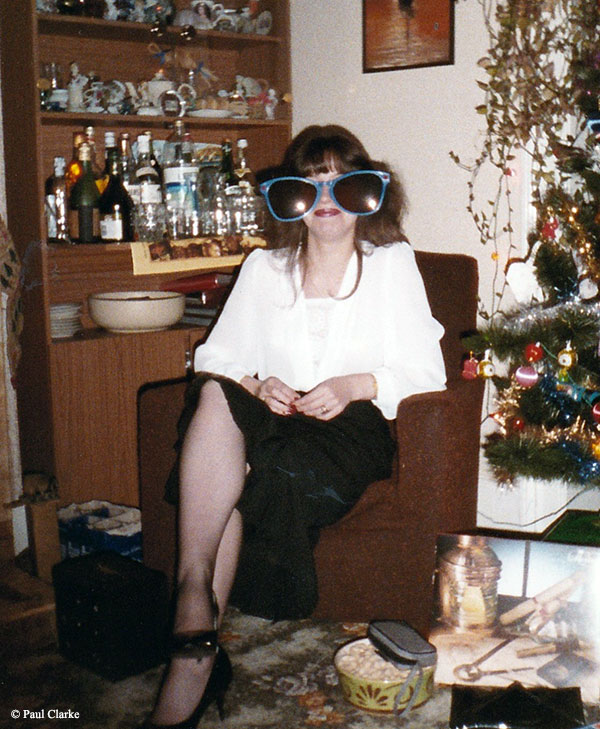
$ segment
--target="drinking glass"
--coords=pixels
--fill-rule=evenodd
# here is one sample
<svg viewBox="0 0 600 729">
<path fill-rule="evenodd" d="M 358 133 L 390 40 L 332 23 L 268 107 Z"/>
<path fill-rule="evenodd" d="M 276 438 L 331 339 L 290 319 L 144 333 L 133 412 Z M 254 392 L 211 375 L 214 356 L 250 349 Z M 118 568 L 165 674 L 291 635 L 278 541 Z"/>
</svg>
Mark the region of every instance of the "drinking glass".
<svg viewBox="0 0 600 729">
<path fill-rule="evenodd" d="M 166 209 L 163 203 L 143 203 L 135 206 L 134 211 L 134 227 L 137 240 L 144 242 L 156 242 L 161 241 L 167 229 L 167 224 Z"/>
</svg>

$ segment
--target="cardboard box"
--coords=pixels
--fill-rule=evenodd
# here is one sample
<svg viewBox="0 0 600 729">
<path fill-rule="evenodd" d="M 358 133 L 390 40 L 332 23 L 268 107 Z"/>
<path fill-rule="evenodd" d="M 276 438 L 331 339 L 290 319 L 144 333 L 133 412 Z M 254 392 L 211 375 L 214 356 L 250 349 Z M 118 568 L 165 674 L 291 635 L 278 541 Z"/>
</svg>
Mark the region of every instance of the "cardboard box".
<svg viewBox="0 0 600 729">
<path fill-rule="evenodd" d="M 566 687 L 579 686 L 585 703 L 600 703 L 600 548 L 517 538 L 461 535 L 442 535 L 438 538 L 434 617 L 430 639 L 438 649 L 438 662 L 435 679 L 438 683 L 480 686 L 507 686 L 516 681 L 526 686 Z"/>
<path fill-rule="evenodd" d="M 56 499 L 26 503 L 25 509 L 30 549 L 32 555 L 37 576 L 47 582 L 52 583 L 52 566 L 61 560 L 61 554 L 59 540 L 57 509 L 58 503 Z"/>
<path fill-rule="evenodd" d="M 141 527 L 141 514 L 139 508 L 122 506 L 103 500 L 93 500 L 87 502 L 65 506 L 58 511 L 58 518 L 61 554 L 63 558 L 75 557 L 102 551 L 109 550 L 142 562 Z"/>
</svg>

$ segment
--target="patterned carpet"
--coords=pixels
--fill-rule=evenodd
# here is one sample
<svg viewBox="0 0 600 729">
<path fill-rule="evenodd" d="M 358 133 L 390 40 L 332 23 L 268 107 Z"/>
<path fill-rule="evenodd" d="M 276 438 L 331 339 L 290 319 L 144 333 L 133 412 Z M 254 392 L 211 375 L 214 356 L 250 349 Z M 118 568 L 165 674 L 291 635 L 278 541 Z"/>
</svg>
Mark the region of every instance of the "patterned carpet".
<svg viewBox="0 0 600 729">
<path fill-rule="evenodd" d="M 307 620 L 272 623 L 231 610 L 226 614 L 221 637 L 233 663 L 234 679 L 226 698 L 226 718 L 220 722 L 215 706 L 211 706 L 199 724 L 200 729 L 404 729 L 447 729 L 450 711 L 450 688 L 435 686 L 432 698 L 403 717 L 372 713 L 356 708 L 344 699 L 332 661 L 333 654 L 339 646 L 365 633 L 366 625 L 317 622 Z M 0 662 L 0 727 L 8 729 L 54 729 L 61 727 L 76 729 L 132 729 L 138 726 L 150 711 L 163 669 L 160 665 L 140 675 L 113 682 L 101 678 L 88 670 L 65 660 L 52 647 Z M 600 721 L 600 706 L 587 708 L 587 721 Z M 62 712 L 62 719 L 52 718 L 51 710 Z M 19 711 L 19 718 L 11 718 L 11 711 Z M 79 715 L 68 720 L 68 711 Z"/>
<path fill-rule="evenodd" d="M 389 729 L 409 726 L 413 729 L 447 729 L 450 705 L 449 690 L 436 687 L 433 698 L 403 718 L 369 713 L 354 707 L 343 698 L 332 661 L 335 650 L 341 645 L 364 633 L 366 626 L 357 624 L 347 625 L 301 621 L 272 623 L 231 610 L 225 617 L 221 638 L 231 658 L 234 669 L 234 679 L 226 698 L 226 718 L 221 724 L 215 706 L 210 707 L 199 726 L 206 729 L 305 729 L 311 727 L 354 729 Z M 60 726 L 82 729 L 128 729 L 137 727 L 150 710 L 162 672 L 162 667 L 113 683 L 62 658 L 53 648 L 14 660 L 0 671 L 0 686 L 5 690 L 0 715 L 0 726 L 12 729 L 43 729 Z M 80 714 L 78 718 L 61 721 L 51 719 L 50 709 Z M 10 710 L 22 712 L 20 718 L 10 719 Z"/>
</svg>

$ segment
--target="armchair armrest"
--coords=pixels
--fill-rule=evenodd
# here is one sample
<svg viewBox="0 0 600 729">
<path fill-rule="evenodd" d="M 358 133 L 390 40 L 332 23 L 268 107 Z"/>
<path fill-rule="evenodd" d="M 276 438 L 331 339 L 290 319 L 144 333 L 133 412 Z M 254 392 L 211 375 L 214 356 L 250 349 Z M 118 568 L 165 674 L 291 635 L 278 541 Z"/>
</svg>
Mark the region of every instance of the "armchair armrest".
<svg viewBox="0 0 600 729">
<path fill-rule="evenodd" d="M 484 384 L 482 380 L 470 381 L 458 379 L 449 382 L 445 391 L 418 394 L 405 399 L 399 404 L 396 422 L 396 430 L 398 449 L 398 495 L 403 512 L 409 511 L 413 517 L 408 522 L 433 533 L 471 529 L 476 526 L 477 491 L 481 412 Z"/>
</svg>

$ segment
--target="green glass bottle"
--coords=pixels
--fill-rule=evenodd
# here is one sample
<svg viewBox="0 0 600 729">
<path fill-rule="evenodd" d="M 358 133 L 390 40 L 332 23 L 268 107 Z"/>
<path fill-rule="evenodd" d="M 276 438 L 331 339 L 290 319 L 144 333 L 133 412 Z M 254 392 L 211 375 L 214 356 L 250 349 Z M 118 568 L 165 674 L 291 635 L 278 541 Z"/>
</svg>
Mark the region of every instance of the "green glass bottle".
<svg viewBox="0 0 600 729">
<path fill-rule="evenodd" d="M 84 141 L 79 147 L 78 155 L 82 173 L 71 189 L 69 204 L 69 227 L 73 241 L 80 244 L 96 243 L 100 241 L 100 225 L 99 206 L 100 194 L 98 190 L 92 168 L 91 147 Z"/>
<path fill-rule="evenodd" d="M 219 175 L 224 184 L 225 189 L 239 185 L 239 179 L 234 170 L 233 152 L 231 140 L 225 138 L 221 145 L 221 161 Z"/>
<path fill-rule="evenodd" d="M 105 242 L 120 242 L 133 240 L 133 227 L 132 223 L 133 213 L 133 203 L 131 198 L 123 184 L 120 172 L 119 150 L 115 147 L 109 149 L 107 165 L 109 175 L 107 184 L 99 200 L 100 224 L 101 239 Z"/>
</svg>

